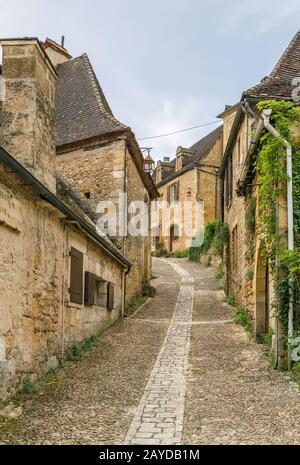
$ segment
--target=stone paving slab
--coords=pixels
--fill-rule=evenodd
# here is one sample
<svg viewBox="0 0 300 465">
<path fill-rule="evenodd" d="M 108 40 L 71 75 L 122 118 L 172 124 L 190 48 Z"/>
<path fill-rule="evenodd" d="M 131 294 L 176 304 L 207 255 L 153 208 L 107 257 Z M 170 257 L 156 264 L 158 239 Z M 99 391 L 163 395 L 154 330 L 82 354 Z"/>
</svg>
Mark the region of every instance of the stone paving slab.
<svg viewBox="0 0 300 465">
<path fill-rule="evenodd" d="M 242 328 L 232 323 L 233 309 L 224 303 L 222 283 L 214 278 L 214 268 L 202 266 L 183 259 L 153 260 L 156 278 L 153 282 L 159 294 L 133 316 L 114 325 L 103 334 L 94 348 L 79 361 L 66 363 L 65 367 L 42 383 L 40 395 L 22 401 L 22 415 L 16 419 L 7 421 L 0 417 L 0 444 L 122 444 L 128 439 L 140 444 L 300 444 L 300 396 L 290 382 L 287 374 L 274 371 L 266 359 L 263 347 L 255 343 Z M 194 294 L 193 316 L 191 310 L 190 291 Z M 137 415 L 144 397 L 144 409 Z M 131 439 L 127 434 L 132 427 Z"/>
<path fill-rule="evenodd" d="M 174 314 L 165 339 L 163 343 L 149 378 L 143 395 L 125 439 L 125 444 L 141 444 L 143 440 L 151 440 L 153 444 L 180 444 L 183 430 L 186 379 L 186 371 L 188 367 L 189 344 L 193 305 L 194 292 L 193 277 L 175 262 L 170 264 L 181 278 L 181 285 L 176 304 Z"/>
</svg>

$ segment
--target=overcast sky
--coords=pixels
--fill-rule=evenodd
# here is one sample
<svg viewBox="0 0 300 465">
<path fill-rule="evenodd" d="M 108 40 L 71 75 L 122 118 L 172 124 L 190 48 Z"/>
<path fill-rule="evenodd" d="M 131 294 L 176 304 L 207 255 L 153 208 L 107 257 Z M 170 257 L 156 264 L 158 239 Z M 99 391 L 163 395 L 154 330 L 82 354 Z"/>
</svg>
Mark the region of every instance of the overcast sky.
<svg viewBox="0 0 300 465">
<path fill-rule="evenodd" d="M 85 52 L 89 55 L 101 85 L 116 117 L 131 127 L 138 138 L 174 131 L 215 120 L 226 104 L 232 104 L 239 100 L 242 91 L 257 82 L 269 73 L 280 55 L 300 26 L 300 0 L 205 0 L 17 0 L 0 0 L 0 37 L 38 36 L 41 40 L 47 37 L 59 41 L 62 34 L 66 36 L 65 46 L 74 57 Z M 170 137 L 141 142 L 141 146 L 152 146 L 155 159 L 174 154 L 178 145 L 190 146 L 216 126 L 210 126 Z"/>
</svg>

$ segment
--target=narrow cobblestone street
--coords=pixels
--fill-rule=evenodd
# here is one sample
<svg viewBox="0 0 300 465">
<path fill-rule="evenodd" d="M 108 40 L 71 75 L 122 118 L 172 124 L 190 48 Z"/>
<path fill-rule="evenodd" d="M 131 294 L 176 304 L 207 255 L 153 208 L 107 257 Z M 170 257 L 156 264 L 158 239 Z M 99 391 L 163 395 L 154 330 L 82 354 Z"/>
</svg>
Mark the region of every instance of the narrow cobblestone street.
<svg viewBox="0 0 300 465">
<path fill-rule="evenodd" d="M 0 442 L 22 444 L 300 444 L 300 395 L 290 385 L 286 375 L 272 370 L 267 361 L 262 346 L 256 344 L 242 328 L 232 323 L 233 309 L 224 303 L 222 283 L 214 278 L 214 270 L 182 259 L 153 259 L 155 280 L 151 283 L 157 288 L 157 296 L 149 301 L 133 315 L 114 325 L 103 334 L 94 348 L 78 361 L 69 362 L 43 384 L 40 394 L 23 402 L 23 415 L 17 420 L 1 421 Z"/>
</svg>

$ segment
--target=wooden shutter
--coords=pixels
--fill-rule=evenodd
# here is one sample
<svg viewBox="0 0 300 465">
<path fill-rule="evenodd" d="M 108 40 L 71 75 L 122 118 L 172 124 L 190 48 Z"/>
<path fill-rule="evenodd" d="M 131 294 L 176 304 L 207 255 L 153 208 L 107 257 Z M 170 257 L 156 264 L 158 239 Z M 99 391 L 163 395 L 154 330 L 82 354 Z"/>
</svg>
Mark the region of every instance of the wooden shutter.
<svg viewBox="0 0 300 465">
<path fill-rule="evenodd" d="M 170 186 L 168 186 L 167 189 L 167 202 L 170 203 Z"/>
<path fill-rule="evenodd" d="M 74 303 L 83 304 L 83 255 L 84 254 L 72 247 L 70 254 L 71 259 L 70 276 L 70 290 L 69 288 L 70 296 L 70 301 Z"/>
<path fill-rule="evenodd" d="M 113 310 L 114 306 L 114 284 L 110 282 L 108 282 L 107 287 L 107 309 L 109 310 Z"/>
<path fill-rule="evenodd" d="M 89 272 L 85 272 L 85 292 L 84 301 L 85 305 L 90 306 L 94 305 L 96 304 L 95 299 L 95 275 Z"/>
<path fill-rule="evenodd" d="M 179 201 L 179 181 L 177 181 L 176 186 L 176 201 Z"/>
</svg>

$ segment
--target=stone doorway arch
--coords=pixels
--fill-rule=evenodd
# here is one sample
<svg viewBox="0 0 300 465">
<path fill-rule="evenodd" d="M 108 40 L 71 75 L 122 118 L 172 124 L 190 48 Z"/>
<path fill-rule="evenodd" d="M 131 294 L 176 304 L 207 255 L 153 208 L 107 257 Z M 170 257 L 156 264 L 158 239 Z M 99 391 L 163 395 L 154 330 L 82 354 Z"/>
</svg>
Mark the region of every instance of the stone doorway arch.
<svg viewBox="0 0 300 465">
<path fill-rule="evenodd" d="M 270 274 L 269 263 L 264 245 L 260 244 L 259 250 L 257 258 L 256 271 L 256 284 L 255 307 L 255 329 L 256 337 L 258 341 L 263 341 L 264 337 L 268 333 L 270 320 Z"/>
<path fill-rule="evenodd" d="M 172 252 L 173 252 L 173 242 L 178 240 L 179 238 L 179 228 L 177 224 L 172 224 L 170 228 L 169 245 L 169 251 Z"/>
</svg>

